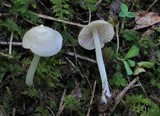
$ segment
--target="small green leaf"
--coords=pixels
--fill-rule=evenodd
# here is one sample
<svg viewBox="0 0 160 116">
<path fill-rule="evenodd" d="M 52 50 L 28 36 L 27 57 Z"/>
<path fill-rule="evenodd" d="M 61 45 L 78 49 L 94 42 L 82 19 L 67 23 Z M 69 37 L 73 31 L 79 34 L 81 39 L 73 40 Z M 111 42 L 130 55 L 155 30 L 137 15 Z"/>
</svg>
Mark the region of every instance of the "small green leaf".
<svg viewBox="0 0 160 116">
<path fill-rule="evenodd" d="M 135 61 L 128 59 L 127 60 L 127 61 L 130 67 L 135 67 Z"/>
<path fill-rule="evenodd" d="M 138 55 L 139 53 L 139 48 L 135 46 L 132 46 L 127 53 L 124 59 L 126 59 L 134 57 Z"/>
<path fill-rule="evenodd" d="M 127 13 L 128 11 L 128 6 L 126 4 L 122 3 L 121 4 L 121 12 Z"/>
<path fill-rule="evenodd" d="M 126 17 L 127 13 L 123 12 L 120 12 L 119 15 L 119 17 Z"/>
<path fill-rule="evenodd" d="M 154 67 L 154 63 L 153 62 L 145 61 L 141 61 L 143 62 L 140 62 L 139 61 L 138 66 L 146 68 L 150 68 Z"/>
<path fill-rule="evenodd" d="M 128 75 L 132 75 L 133 73 L 133 72 L 129 66 L 130 65 L 126 62 L 128 61 L 123 61 L 127 74 Z"/>
<path fill-rule="evenodd" d="M 135 13 L 131 12 L 129 12 L 125 15 L 130 18 L 134 18 L 135 17 Z"/>
</svg>

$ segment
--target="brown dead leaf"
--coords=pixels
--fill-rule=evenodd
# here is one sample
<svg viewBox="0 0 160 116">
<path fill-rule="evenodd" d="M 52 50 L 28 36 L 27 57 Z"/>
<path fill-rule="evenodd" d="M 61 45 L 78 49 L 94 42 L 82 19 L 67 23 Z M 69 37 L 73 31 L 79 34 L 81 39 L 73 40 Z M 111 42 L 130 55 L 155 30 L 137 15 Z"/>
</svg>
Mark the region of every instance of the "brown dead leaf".
<svg viewBox="0 0 160 116">
<path fill-rule="evenodd" d="M 158 16 L 158 13 L 150 12 L 148 13 L 143 15 L 141 11 L 139 12 L 137 12 L 136 15 L 135 22 L 136 20 L 136 25 L 133 30 L 136 30 L 141 29 L 146 27 L 151 26 L 159 22 L 160 22 L 160 16 Z"/>
<path fill-rule="evenodd" d="M 75 98 L 82 98 L 81 88 L 78 86 L 77 86 L 72 90 L 71 95 Z"/>
</svg>

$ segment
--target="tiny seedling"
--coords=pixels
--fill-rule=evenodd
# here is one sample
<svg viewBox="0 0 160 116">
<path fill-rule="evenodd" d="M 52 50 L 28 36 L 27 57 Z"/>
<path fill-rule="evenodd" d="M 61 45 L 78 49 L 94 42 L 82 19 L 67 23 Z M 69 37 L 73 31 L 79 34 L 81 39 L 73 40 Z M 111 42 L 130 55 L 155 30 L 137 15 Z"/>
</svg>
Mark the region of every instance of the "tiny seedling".
<svg viewBox="0 0 160 116">
<path fill-rule="evenodd" d="M 139 53 L 139 48 L 135 46 L 132 46 L 127 53 L 124 58 L 123 61 L 127 74 L 128 75 L 132 75 L 133 73 L 133 72 L 130 67 L 134 67 L 135 65 L 135 61 L 130 59 L 131 58 L 132 58 L 138 55 Z"/>
<path fill-rule="evenodd" d="M 119 13 L 119 17 L 122 17 L 123 19 L 121 27 L 122 31 L 124 29 L 124 25 L 126 17 L 129 18 L 134 18 L 135 17 L 135 13 L 133 12 L 129 12 L 128 10 L 128 6 L 126 4 L 122 3 L 121 4 L 121 12 Z"/>
<path fill-rule="evenodd" d="M 130 58 L 132 58 L 136 57 L 139 53 L 139 48 L 137 46 L 133 45 L 126 54 L 124 58 L 122 59 L 121 59 L 117 57 L 118 59 L 118 60 L 122 61 L 125 67 L 127 74 L 128 75 L 137 75 L 143 72 L 147 72 L 145 70 L 145 68 L 153 68 L 155 64 L 154 62 L 148 61 L 141 61 L 137 63 L 135 63 L 135 61 Z M 136 67 L 134 71 L 134 73 L 131 68 L 132 67 Z"/>
</svg>

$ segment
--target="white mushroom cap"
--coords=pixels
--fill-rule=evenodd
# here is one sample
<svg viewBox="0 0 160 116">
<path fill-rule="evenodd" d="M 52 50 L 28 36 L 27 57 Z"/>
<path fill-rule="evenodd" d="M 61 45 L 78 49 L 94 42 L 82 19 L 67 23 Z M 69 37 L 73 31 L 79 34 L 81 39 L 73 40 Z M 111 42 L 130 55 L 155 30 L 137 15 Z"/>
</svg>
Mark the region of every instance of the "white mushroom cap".
<svg viewBox="0 0 160 116">
<path fill-rule="evenodd" d="M 25 34 L 22 41 L 22 46 L 27 49 L 29 49 L 35 54 L 39 56 L 48 57 L 56 54 L 61 50 L 62 46 L 62 41 L 63 39 L 59 32 L 56 31 L 49 27 L 48 27 L 41 25 L 39 26 L 37 26 L 32 28 L 28 31 Z"/>
<path fill-rule="evenodd" d="M 91 50 L 95 48 L 93 37 L 92 30 L 96 28 L 96 29 L 98 32 L 99 37 L 101 46 L 101 48 L 104 47 L 104 43 L 106 43 L 112 40 L 112 39 L 114 35 L 114 31 L 113 26 L 109 23 L 105 21 L 101 20 L 96 20 L 98 21 L 94 21 L 84 27 L 79 34 L 78 39 L 79 44 L 84 48 L 88 50 Z"/>
</svg>

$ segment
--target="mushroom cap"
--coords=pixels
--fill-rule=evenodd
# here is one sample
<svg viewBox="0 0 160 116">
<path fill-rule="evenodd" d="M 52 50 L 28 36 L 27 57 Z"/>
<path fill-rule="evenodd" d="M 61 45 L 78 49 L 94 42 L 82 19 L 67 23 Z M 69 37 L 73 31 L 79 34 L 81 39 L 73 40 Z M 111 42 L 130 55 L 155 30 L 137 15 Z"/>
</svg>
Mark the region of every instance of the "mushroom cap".
<svg viewBox="0 0 160 116">
<path fill-rule="evenodd" d="M 63 39 L 59 32 L 56 31 L 49 27 L 48 27 L 41 25 L 39 26 L 37 26 L 32 28 L 28 31 L 25 34 L 22 41 L 22 46 L 27 49 L 29 49 L 35 54 L 39 56 L 48 57 L 56 54 L 61 50 L 62 46 L 62 41 Z"/>
<path fill-rule="evenodd" d="M 95 48 L 94 43 L 93 35 L 92 33 L 93 29 L 97 28 L 96 29 L 100 40 L 101 48 L 104 47 L 104 44 L 111 41 L 114 35 L 114 31 L 113 26 L 109 23 L 105 21 L 101 20 L 96 20 L 98 21 L 94 21 L 85 26 L 84 27 L 81 31 L 78 36 L 78 41 L 80 45 L 84 48 L 88 50 L 91 50 Z"/>
</svg>

